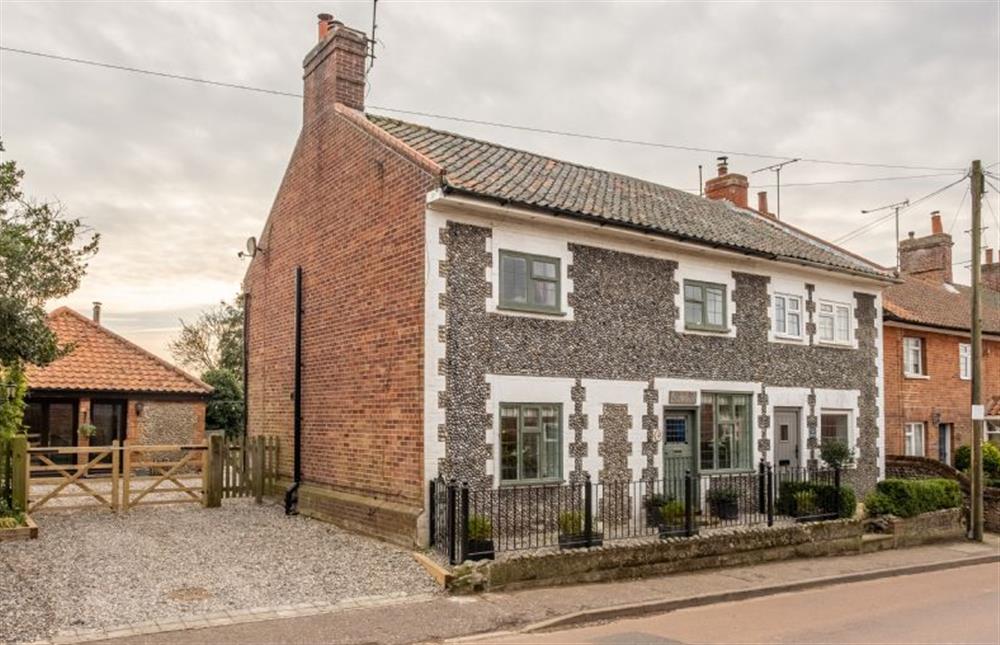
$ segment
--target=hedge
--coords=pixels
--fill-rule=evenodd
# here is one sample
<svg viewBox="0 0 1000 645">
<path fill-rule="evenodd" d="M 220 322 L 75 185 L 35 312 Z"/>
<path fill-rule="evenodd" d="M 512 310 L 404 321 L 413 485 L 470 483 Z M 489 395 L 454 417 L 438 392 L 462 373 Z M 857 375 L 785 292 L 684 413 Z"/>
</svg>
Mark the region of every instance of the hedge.
<svg viewBox="0 0 1000 645">
<path fill-rule="evenodd" d="M 820 513 L 836 513 L 841 518 L 849 518 L 853 516 L 856 508 L 856 497 L 852 488 L 843 486 L 838 489 L 835 485 L 806 482 L 793 482 L 780 483 L 776 509 L 778 514 L 796 517 Z M 816 509 L 799 509 L 799 503 L 805 499 L 814 500 Z M 801 494 L 811 492 L 811 496 Z"/>
<path fill-rule="evenodd" d="M 925 479 L 921 480 L 887 479 L 878 483 L 875 490 L 865 500 L 866 510 L 872 515 L 884 515 L 889 514 L 901 517 L 910 517 L 923 513 L 943 509 L 961 507 L 962 497 L 958 482 L 947 479 Z"/>
</svg>

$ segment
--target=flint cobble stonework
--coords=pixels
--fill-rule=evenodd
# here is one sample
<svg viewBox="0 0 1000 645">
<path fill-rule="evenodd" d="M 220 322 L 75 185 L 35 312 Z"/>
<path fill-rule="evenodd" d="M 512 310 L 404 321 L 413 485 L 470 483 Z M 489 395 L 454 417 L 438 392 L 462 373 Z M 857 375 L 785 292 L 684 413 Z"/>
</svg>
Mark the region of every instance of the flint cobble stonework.
<svg viewBox="0 0 1000 645">
<path fill-rule="evenodd" d="M 877 339 L 875 296 L 857 292 L 853 302 L 857 324 L 857 349 L 819 346 L 811 338 L 805 346 L 768 342 L 769 318 L 768 276 L 733 271 L 736 337 L 677 334 L 673 324 L 679 314 L 675 302 L 677 262 L 571 243 L 572 262 L 567 269 L 574 285 L 567 302 L 574 311 L 573 320 L 512 316 L 486 311 L 492 287 L 486 277 L 492 258 L 486 247 L 491 229 L 463 223 L 449 222 L 440 235 L 447 252 L 446 292 L 440 305 L 446 310 L 445 338 L 447 391 L 440 401 L 446 412 L 445 455 L 440 464 L 441 474 L 485 486 L 492 485 L 485 463 L 494 457 L 494 447 L 486 442 L 494 411 L 486 411 L 490 393 L 486 374 L 559 377 L 578 379 L 573 391 L 574 411 L 569 417 L 573 481 L 582 476 L 583 457 L 594 455 L 595 442 L 587 442 L 583 429 L 591 422 L 581 413 L 586 394 L 580 379 L 607 379 L 649 382 L 659 377 L 761 382 L 767 387 L 774 386 L 860 390 L 857 430 L 857 467 L 845 476 L 862 494 L 873 485 L 878 475 Z M 643 424 L 649 442 L 659 424 L 656 403 L 648 398 Z M 807 426 L 814 446 L 818 423 L 815 394 L 811 394 Z M 761 406 L 758 422 L 762 439 L 771 422 Z M 656 476 L 651 458 L 641 476 Z"/>
</svg>

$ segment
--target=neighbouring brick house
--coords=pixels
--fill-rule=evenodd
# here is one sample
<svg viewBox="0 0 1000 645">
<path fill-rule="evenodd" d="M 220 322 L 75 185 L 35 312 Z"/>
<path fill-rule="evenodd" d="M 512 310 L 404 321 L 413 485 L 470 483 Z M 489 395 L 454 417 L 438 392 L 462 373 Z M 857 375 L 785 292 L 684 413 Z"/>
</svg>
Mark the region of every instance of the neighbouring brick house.
<svg viewBox="0 0 1000 645">
<path fill-rule="evenodd" d="M 953 282 L 952 237 L 943 231 L 940 214 L 936 212 L 931 217 L 932 234 L 918 238 L 912 233 L 900 243 L 900 263 L 903 282 L 884 291 L 884 323 L 886 446 L 887 454 L 925 456 L 951 464 L 957 446 L 971 444 L 971 288 Z M 983 401 L 1000 416 L 1000 284 L 995 280 L 1000 274 L 1000 262 L 995 262 L 991 250 L 987 250 L 983 269 L 984 283 L 982 302 L 983 339 Z"/>
<path fill-rule="evenodd" d="M 299 510 L 407 543 L 426 541 L 428 480 L 440 475 L 483 487 L 582 480 L 587 473 L 598 482 L 653 480 L 677 459 L 696 472 L 749 472 L 761 457 L 789 467 L 815 460 L 821 438 L 840 438 L 857 449 L 856 466 L 847 475 L 863 493 L 882 470 L 881 290 L 894 280 L 886 270 L 781 222 L 768 213 L 764 194 L 757 210 L 747 207 L 748 180 L 721 163 L 718 176 L 706 182 L 708 199 L 656 184 L 364 112 L 366 36 L 321 15 L 319 44 L 305 57 L 304 124 L 244 282 L 248 314 L 248 427 L 251 434 L 274 434 L 282 438 L 282 476 L 292 477 L 295 403 L 301 407 Z M 300 335 L 296 334 L 296 274 L 301 269 Z M 296 337 L 301 342 L 300 395 L 296 402 Z"/>
<path fill-rule="evenodd" d="M 46 447 L 88 445 L 109 445 L 115 439 L 132 443 L 161 445 L 200 443 L 204 437 L 206 402 L 212 391 L 211 387 L 122 337 L 100 324 L 100 304 L 95 303 L 93 320 L 65 307 L 57 308 L 48 316 L 48 323 L 62 345 L 69 345 L 70 351 L 45 367 L 28 366 L 27 375 L 28 388 L 24 420 L 31 444 Z M 77 429 L 84 424 L 95 425 L 96 433 L 91 438 L 80 436 Z"/>
</svg>

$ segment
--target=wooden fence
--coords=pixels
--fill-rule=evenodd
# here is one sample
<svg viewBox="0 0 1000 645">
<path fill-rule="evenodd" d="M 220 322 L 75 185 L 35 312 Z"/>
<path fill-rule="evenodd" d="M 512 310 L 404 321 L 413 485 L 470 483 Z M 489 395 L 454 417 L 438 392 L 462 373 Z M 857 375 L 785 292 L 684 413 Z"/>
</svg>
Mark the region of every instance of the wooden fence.
<svg viewBox="0 0 1000 645">
<path fill-rule="evenodd" d="M 220 435 L 211 435 L 204 444 L 170 445 L 113 444 L 108 446 L 26 448 L 21 456 L 14 458 L 14 468 L 23 471 L 24 508 L 30 513 L 44 509 L 57 510 L 92 508 L 123 512 L 139 506 L 161 504 L 197 503 L 207 507 L 218 507 L 224 497 L 254 497 L 259 504 L 269 484 L 276 479 L 278 446 L 275 438 L 256 437 L 228 442 Z"/>
</svg>

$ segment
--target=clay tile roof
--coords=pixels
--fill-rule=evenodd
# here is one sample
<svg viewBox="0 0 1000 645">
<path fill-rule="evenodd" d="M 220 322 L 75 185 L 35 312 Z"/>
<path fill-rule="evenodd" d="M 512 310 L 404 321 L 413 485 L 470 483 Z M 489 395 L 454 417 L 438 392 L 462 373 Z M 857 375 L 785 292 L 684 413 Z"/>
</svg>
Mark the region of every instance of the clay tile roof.
<svg viewBox="0 0 1000 645">
<path fill-rule="evenodd" d="M 887 319 L 894 319 L 906 322 L 956 330 L 971 330 L 971 289 L 966 286 L 931 282 L 908 276 L 903 283 L 890 286 L 883 293 L 883 301 Z M 1000 334 L 1000 293 L 984 288 L 982 300 L 983 331 L 987 333 Z"/>
<path fill-rule="evenodd" d="M 73 347 L 69 353 L 43 368 L 29 366 L 26 373 L 30 389 L 103 391 L 116 392 L 186 393 L 197 395 L 208 395 L 213 390 L 210 386 L 88 318 L 66 307 L 60 307 L 48 315 L 48 324 L 63 345 L 69 344 Z"/>
<path fill-rule="evenodd" d="M 497 200 L 502 203 L 552 211 L 561 215 L 638 229 L 672 238 L 779 260 L 819 265 L 832 270 L 888 279 L 892 276 L 886 269 L 786 224 L 722 201 L 711 200 L 676 189 L 616 173 L 600 170 L 390 118 L 368 114 L 368 120 L 443 170 L 442 182 L 446 191 Z"/>
</svg>

